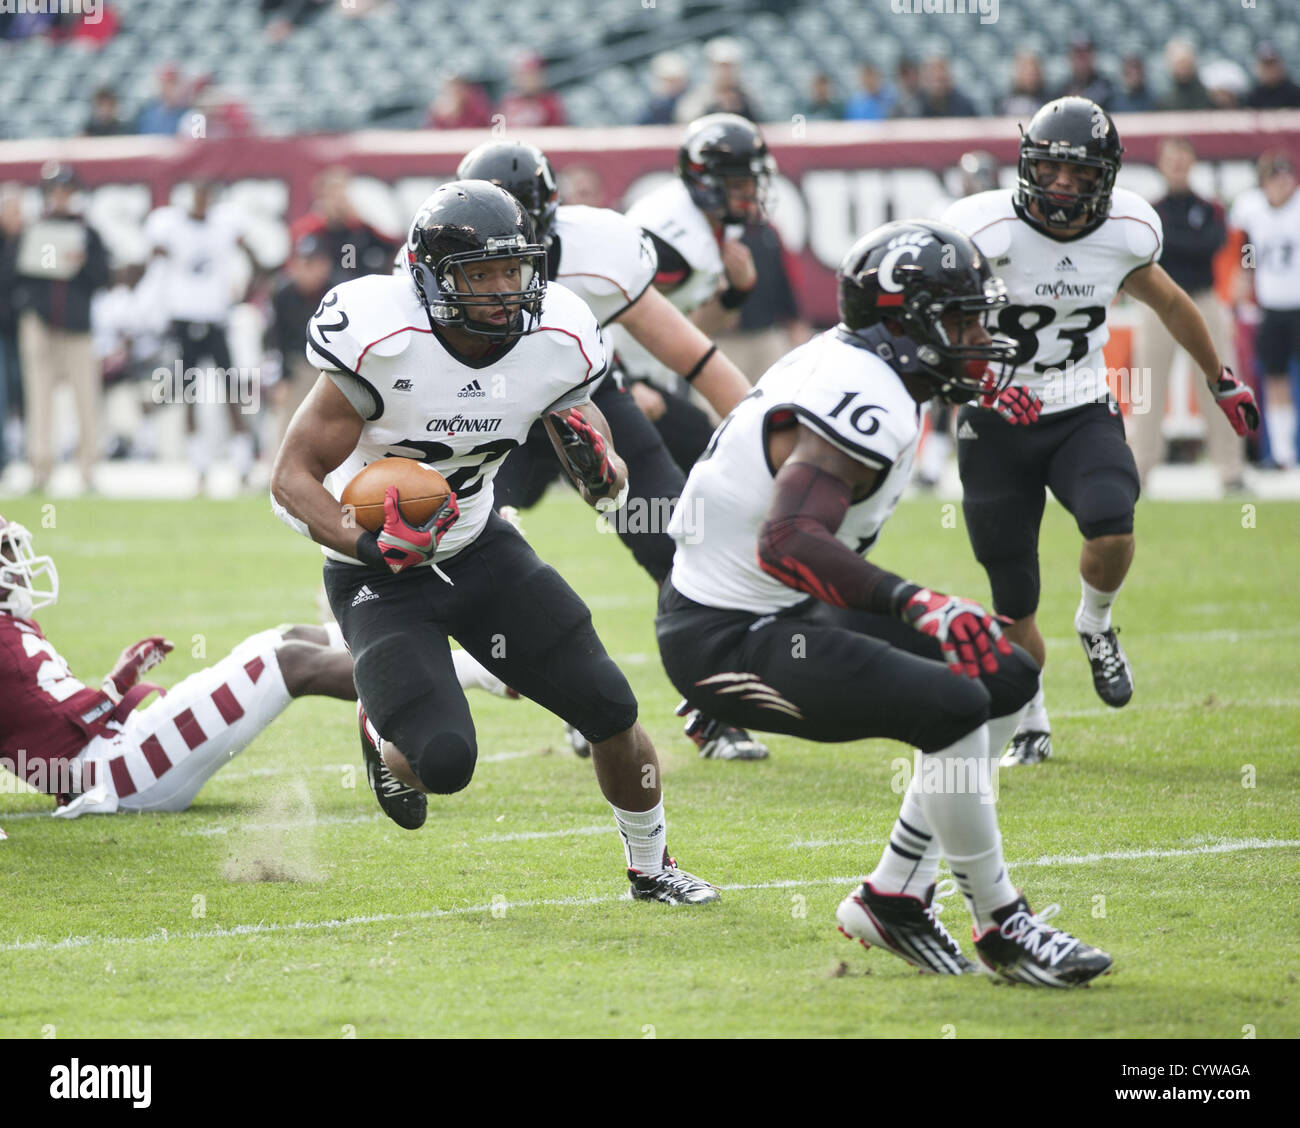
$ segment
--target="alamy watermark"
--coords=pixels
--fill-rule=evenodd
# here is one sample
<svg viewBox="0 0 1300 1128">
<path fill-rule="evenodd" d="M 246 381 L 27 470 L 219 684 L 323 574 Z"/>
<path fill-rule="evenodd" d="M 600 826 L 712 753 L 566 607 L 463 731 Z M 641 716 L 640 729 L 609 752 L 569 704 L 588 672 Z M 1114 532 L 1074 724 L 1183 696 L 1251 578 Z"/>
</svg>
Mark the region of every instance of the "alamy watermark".
<svg viewBox="0 0 1300 1128">
<path fill-rule="evenodd" d="M 261 374 L 259 368 L 184 368 L 178 358 L 171 367 L 157 367 L 152 374 L 151 400 L 156 404 L 173 403 L 198 404 L 238 404 L 241 414 L 255 414 L 260 410 L 261 387 Z"/>
<path fill-rule="evenodd" d="M 958 15 L 978 15 L 980 24 L 989 24 L 997 22 L 999 13 L 999 0 L 890 0 L 890 9 L 893 14 Z"/>
<path fill-rule="evenodd" d="M 102 19 L 103 0 L 0 0 L 0 15 L 42 15 L 49 14 L 72 15 L 84 15 L 86 23 L 93 24 L 99 23 Z"/>
</svg>

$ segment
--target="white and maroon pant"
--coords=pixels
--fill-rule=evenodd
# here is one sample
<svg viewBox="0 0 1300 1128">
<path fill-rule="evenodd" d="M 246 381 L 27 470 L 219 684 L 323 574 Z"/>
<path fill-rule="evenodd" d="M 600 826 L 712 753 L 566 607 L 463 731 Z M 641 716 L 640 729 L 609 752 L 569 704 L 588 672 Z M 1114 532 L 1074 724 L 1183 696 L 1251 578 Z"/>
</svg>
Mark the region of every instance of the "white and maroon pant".
<svg viewBox="0 0 1300 1128">
<path fill-rule="evenodd" d="M 286 708 L 291 701 L 274 651 L 284 641 L 278 630 L 268 630 L 246 639 L 221 661 L 184 679 L 154 703 L 129 715 L 117 733 L 95 738 L 81 753 L 83 795 L 104 784 L 107 792 L 102 802 L 73 803 L 68 814 L 109 813 L 115 810 L 172 812 L 186 809 L 207 780 L 245 747 Z"/>
</svg>

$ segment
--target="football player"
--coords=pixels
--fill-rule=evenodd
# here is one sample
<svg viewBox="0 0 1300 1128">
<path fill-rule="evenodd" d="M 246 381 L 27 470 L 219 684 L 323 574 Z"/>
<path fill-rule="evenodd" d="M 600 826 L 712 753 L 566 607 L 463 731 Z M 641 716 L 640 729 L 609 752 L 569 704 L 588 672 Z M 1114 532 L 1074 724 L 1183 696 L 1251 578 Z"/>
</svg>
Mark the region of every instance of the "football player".
<svg viewBox="0 0 1300 1128">
<path fill-rule="evenodd" d="M 151 705 L 136 709 L 143 699 L 161 688 L 140 679 L 173 648 L 161 637 L 149 637 L 127 648 L 98 688 L 79 682 L 33 618 L 34 612 L 57 601 L 58 573 L 51 557 L 34 555 L 31 535 L 22 525 L 0 519 L 0 734 L 0 764 L 40 791 L 59 796 L 58 817 L 133 811 L 181 811 L 188 807 L 206 780 L 241 751 L 297 697 L 320 695 L 355 701 L 351 658 L 323 627 L 295 626 L 265 631 L 244 640 L 222 661 L 187 677 Z"/>
<path fill-rule="evenodd" d="M 435 190 L 416 213 L 408 237 L 408 278 L 372 274 L 332 289 L 308 326 L 307 354 L 323 374 L 293 420 L 272 474 L 274 510 L 293 528 L 323 545 L 329 602 L 355 660 L 363 755 L 379 805 L 401 826 L 416 830 L 426 818 L 427 793 L 451 794 L 468 786 L 478 756 L 473 721 L 452 670 L 449 635 L 503 682 L 576 727 L 591 744 L 594 770 L 623 837 L 633 897 L 670 903 L 717 901 L 715 888 L 678 868 L 665 847 L 665 820 L 656 752 L 637 720 L 636 697 L 595 633 L 587 606 L 495 510 L 492 481 L 501 460 L 524 440 L 534 422 L 545 417 L 556 448 L 585 500 L 601 508 L 621 504 L 626 491 L 626 468 L 611 445 L 607 423 L 588 397 L 607 369 L 604 345 L 592 311 L 564 285 L 546 282 L 545 254 L 523 205 L 503 189 L 482 181 L 454 181 Z M 389 455 L 420 459 L 444 475 L 452 492 L 445 506 L 418 529 L 406 523 L 390 488 L 385 525 L 377 534 L 357 529 L 338 504 L 342 489 L 364 465 Z"/>
<path fill-rule="evenodd" d="M 1036 686 L 1037 669 L 1029 654 L 1003 640 L 997 622 L 977 604 L 905 580 L 864 560 L 907 485 L 920 432 L 920 406 L 936 394 L 956 403 L 976 397 L 1023 423 L 1034 416 L 1033 401 L 988 368 L 1010 356 L 1013 343 L 990 338 L 983 321 L 1005 303 L 1005 292 L 974 245 L 959 231 L 927 220 L 888 224 L 856 242 L 838 272 L 840 324 L 777 362 L 720 428 L 688 479 L 681 505 L 697 504 L 706 536 L 688 539 L 675 521 L 670 530 L 677 541 L 673 572 L 661 595 L 657 631 L 663 663 L 676 687 L 696 705 L 735 724 L 829 743 L 883 737 L 908 742 L 921 752 L 880 865 L 840 905 L 837 916 L 845 935 L 885 949 L 926 972 L 960 975 L 975 969 L 934 913 L 939 854 L 945 855 L 975 921 L 976 950 L 987 968 L 1004 978 L 1038 985 L 1072 986 L 1106 971 L 1111 957 L 1048 925 L 1049 910 L 1037 916 L 1007 878 L 991 790 L 992 750 L 1009 735 Z"/>
<path fill-rule="evenodd" d="M 1007 284 L 1011 304 L 998 313 L 997 329 L 1017 341 L 1016 373 L 1043 401 L 1042 417 L 1033 425 L 1013 430 L 995 415 L 964 406 L 959 412 L 957 441 L 964 513 L 974 553 L 989 575 L 994 609 L 1013 620 L 1006 633 L 1043 665 L 1046 649 L 1036 619 L 1040 587 L 1037 544 L 1047 487 L 1074 518 L 1084 541 L 1080 562 L 1081 601 L 1073 621 L 1089 661 L 1096 693 L 1111 707 L 1125 706 L 1133 692 L 1132 672 L 1111 621 L 1112 609 L 1134 556 L 1133 516 L 1140 484 L 1118 404 L 1109 393 L 1103 348 L 1108 338 L 1106 310 L 1119 289 L 1151 306 L 1171 334 L 1199 365 L 1219 406 L 1239 436 L 1257 428 L 1259 418 L 1252 391 L 1223 366 L 1196 303 L 1158 265 L 1163 231 L 1155 211 L 1133 192 L 1113 186 L 1124 153 L 1113 122 L 1101 107 L 1082 97 L 1065 97 L 1044 105 L 1022 133 L 1018 188 L 980 193 L 951 204 L 943 219 L 971 237 Z M 1041 686 L 1003 758 L 1007 765 L 1039 763 L 1051 754 L 1050 726 Z"/>
<path fill-rule="evenodd" d="M 752 255 L 740 238 L 744 225 L 766 222 L 767 198 L 775 163 L 757 126 L 737 114 L 719 113 L 701 117 L 690 124 L 678 152 L 678 176 L 634 203 L 626 217 L 648 232 L 658 257 L 655 284 L 669 300 L 708 336 L 721 331 L 748 297 L 757 281 Z M 682 393 L 675 371 L 661 363 L 622 323 L 611 328 L 610 340 L 630 378 L 637 402 L 656 425 L 681 470 L 688 471 L 709 441 L 713 428 L 710 419 Z"/>
<path fill-rule="evenodd" d="M 466 155 L 456 173 L 460 180 L 487 180 L 513 193 L 533 219 L 540 243 L 546 248 L 548 277 L 561 282 L 586 302 L 603 328 L 616 322 L 660 362 L 697 388 L 723 417 L 750 391 L 747 379 L 673 304 L 653 287 L 658 259 L 649 235 L 613 210 L 559 204 L 555 175 L 545 154 L 534 146 L 511 142 L 487 142 Z M 613 522 L 618 535 L 658 586 L 672 569 L 673 543 L 663 525 L 686 480 L 658 433 L 626 389 L 615 366 L 593 391 L 592 399 L 607 421 L 617 449 L 628 466 L 629 500 L 625 513 L 639 517 Z M 494 483 L 497 505 L 531 508 L 560 469 L 543 425 L 535 423 L 525 443 L 507 457 Z M 692 713 L 686 728 L 704 758 L 751 760 L 767 758 L 768 749 L 745 732 Z M 579 755 L 589 755 L 589 744 L 571 727 L 568 739 Z"/>
</svg>

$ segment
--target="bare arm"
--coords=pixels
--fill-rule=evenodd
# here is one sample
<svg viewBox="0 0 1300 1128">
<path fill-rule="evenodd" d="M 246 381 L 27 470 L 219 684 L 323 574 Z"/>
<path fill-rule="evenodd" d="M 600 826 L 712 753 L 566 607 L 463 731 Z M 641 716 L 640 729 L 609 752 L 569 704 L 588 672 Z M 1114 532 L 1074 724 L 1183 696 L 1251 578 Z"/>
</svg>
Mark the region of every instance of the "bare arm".
<svg viewBox="0 0 1300 1128">
<path fill-rule="evenodd" d="M 305 527 L 305 534 L 318 543 L 350 556 L 357 557 L 357 541 L 364 531 L 347 518 L 342 506 L 322 485 L 325 476 L 343 462 L 355 448 L 363 427 L 363 420 L 328 376 L 322 374 L 292 420 L 274 465 L 271 482 L 271 492 L 274 502 Z"/>
<path fill-rule="evenodd" d="M 1123 283 L 1123 289 L 1135 298 L 1150 306 L 1179 345 L 1187 351 L 1203 371 L 1207 384 L 1216 382 L 1222 365 L 1203 317 L 1193 301 L 1158 264 L 1152 264 L 1132 272 Z"/>
<path fill-rule="evenodd" d="M 680 375 L 686 376 L 714 346 L 707 336 L 652 286 L 619 318 L 619 322 L 659 361 Z M 715 350 L 692 380 L 692 384 L 719 414 L 725 417 L 751 388 L 744 374 L 720 351 Z"/>
</svg>

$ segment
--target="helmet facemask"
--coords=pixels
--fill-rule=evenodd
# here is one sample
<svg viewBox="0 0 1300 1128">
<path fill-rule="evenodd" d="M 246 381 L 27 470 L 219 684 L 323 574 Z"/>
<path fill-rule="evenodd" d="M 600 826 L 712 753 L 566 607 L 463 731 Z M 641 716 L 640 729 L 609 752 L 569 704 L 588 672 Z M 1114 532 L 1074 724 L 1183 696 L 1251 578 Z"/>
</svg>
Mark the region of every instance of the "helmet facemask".
<svg viewBox="0 0 1300 1128">
<path fill-rule="evenodd" d="M 1083 146 L 1072 146 L 1063 142 L 1037 144 L 1023 137 L 1018 168 L 1018 200 L 1025 209 L 1031 200 L 1037 204 L 1043 226 L 1055 229 L 1068 228 L 1081 218 L 1088 224 L 1105 219 L 1109 214 L 1112 193 L 1117 171 L 1115 162 L 1102 158 L 1088 156 Z M 1097 171 L 1091 190 L 1079 192 L 1069 201 L 1054 200 L 1040 180 L 1038 162 L 1052 162 Z"/>
<path fill-rule="evenodd" d="M 408 247 L 408 261 L 416 289 L 432 320 L 441 326 L 458 328 L 470 333 L 503 341 L 509 341 L 534 331 L 540 315 L 546 284 L 546 255 L 542 245 L 527 242 L 523 235 L 488 238 L 484 250 L 473 250 L 445 255 L 434 264 L 420 258 L 418 251 Z M 512 260 L 518 264 L 519 280 L 515 289 L 477 291 L 469 276 L 475 265 Z M 499 325 L 469 317 L 470 311 L 501 309 L 507 316 Z"/>
<path fill-rule="evenodd" d="M 715 158 L 711 165 L 690 166 L 687 176 L 687 184 L 693 200 L 701 211 L 725 225 L 761 225 L 768 222 L 771 179 L 776 164 L 770 154 L 763 153 L 722 163 Z M 752 199 L 742 211 L 733 210 L 730 187 L 736 181 L 753 183 L 754 189 Z"/>
<path fill-rule="evenodd" d="M 0 610 L 22 618 L 29 618 L 36 609 L 56 603 L 58 593 L 58 576 L 56 568 L 50 556 L 36 556 L 32 549 L 32 536 L 26 527 L 0 519 Z"/>
</svg>

